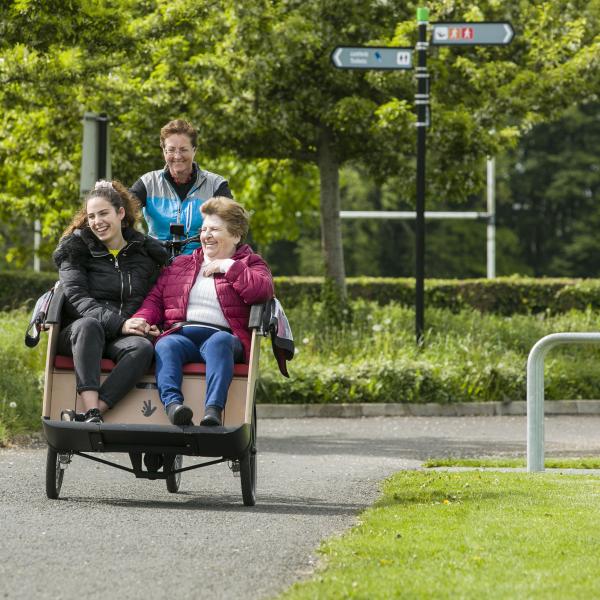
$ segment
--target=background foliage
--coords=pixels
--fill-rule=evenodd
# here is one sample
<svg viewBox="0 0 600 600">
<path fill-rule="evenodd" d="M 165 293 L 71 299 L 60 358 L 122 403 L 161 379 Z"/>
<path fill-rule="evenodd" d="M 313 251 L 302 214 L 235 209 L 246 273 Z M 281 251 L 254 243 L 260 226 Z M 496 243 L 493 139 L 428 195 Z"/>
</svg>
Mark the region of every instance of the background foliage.
<svg viewBox="0 0 600 600">
<path fill-rule="evenodd" d="M 504 278 L 455 280 L 449 279 L 427 279 L 425 286 L 425 302 L 428 307 L 446 309 L 456 312 L 466 309 L 475 309 L 483 312 L 503 315 L 544 313 L 550 315 L 575 310 L 600 310 L 600 280 L 554 278 L 522 278 L 513 276 Z M 53 286 L 57 277 L 56 272 L 0 271 L 0 311 L 20 308 L 31 309 L 38 297 Z M 414 305 L 415 289 L 414 278 L 385 278 L 359 277 L 347 279 L 348 295 L 351 300 L 363 300 L 383 306 L 393 304 L 409 307 Z M 286 308 L 305 306 L 307 311 L 324 296 L 324 277 L 274 277 L 276 294 Z M 345 315 L 342 320 L 348 321 L 349 317 Z"/>
<path fill-rule="evenodd" d="M 253 240 L 279 274 L 323 274 L 321 207 L 334 199 L 322 195 L 323 169 L 319 160 L 327 146 L 331 169 L 340 171 L 341 208 L 402 209 L 414 206 L 414 81 L 409 73 L 352 72 L 333 70 L 328 58 L 337 44 L 413 45 L 416 39 L 415 2 L 339 0 L 220 1 L 200 4 L 191 0 L 62 0 L 0 0 L 0 243 L 4 245 L 5 267 L 19 269 L 31 262 L 31 222 L 41 218 L 46 242 L 41 252 L 47 257 L 77 203 L 83 112 L 108 112 L 112 121 L 113 174 L 129 185 L 146 170 L 161 167 L 157 130 L 167 119 L 183 116 L 198 124 L 201 134 L 200 163 L 229 177 L 236 196 L 254 211 Z M 510 20 L 518 35 L 509 47 L 431 48 L 429 61 L 432 74 L 433 123 L 429 133 L 428 209 L 480 206 L 486 155 L 502 157 L 498 242 L 498 273 L 585 275 L 596 272 L 592 228 L 598 190 L 593 158 L 596 154 L 600 1 L 428 1 L 431 20 Z M 349 274 L 408 276 L 412 274 L 413 225 L 404 222 L 342 224 L 345 260 Z M 481 276 L 485 267 L 483 229 L 478 223 L 438 223 L 428 226 L 427 276 Z M 551 218 L 546 227 L 539 226 L 540 216 Z"/>
</svg>

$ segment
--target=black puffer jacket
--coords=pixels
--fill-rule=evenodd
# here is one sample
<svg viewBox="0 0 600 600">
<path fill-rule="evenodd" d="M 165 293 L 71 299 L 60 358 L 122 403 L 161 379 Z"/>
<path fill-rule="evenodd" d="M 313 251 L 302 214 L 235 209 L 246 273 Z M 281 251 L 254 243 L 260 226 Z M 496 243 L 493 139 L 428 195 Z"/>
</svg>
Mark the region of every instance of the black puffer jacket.
<svg viewBox="0 0 600 600">
<path fill-rule="evenodd" d="M 96 318 L 103 326 L 107 339 L 114 339 L 120 334 L 123 323 L 137 310 L 158 277 L 161 268 L 167 261 L 168 253 L 158 242 L 131 228 L 124 229 L 123 234 L 127 244 L 115 258 L 88 228 L 73 231 L 73 233 L 61 240 L 52 257 L 59 270 L 59 278 L 64 290 L 66 299 L 63 315 L 66 325 L 83 316 Z"/>
</svg>

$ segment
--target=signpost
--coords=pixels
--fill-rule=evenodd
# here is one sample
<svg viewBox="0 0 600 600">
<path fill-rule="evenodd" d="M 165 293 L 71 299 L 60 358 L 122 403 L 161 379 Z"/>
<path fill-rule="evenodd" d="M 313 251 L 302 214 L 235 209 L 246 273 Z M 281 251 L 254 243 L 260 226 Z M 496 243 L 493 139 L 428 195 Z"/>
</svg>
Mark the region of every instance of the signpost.
<svg viewBox="0 0 600 600">
<path fill-rule="evenodd" d="M 506 45 L 510 43 L 514 36 L 514 31 L 511 24 L 507 22 L 481 22 L 475 23 L 463 22 L 432 23 L 432 37 L 431 44 L 436 45 Z"/>
<path fill-rule="evenodd" d="M 417 114 L 416 201 L 416 236 L 415 285 L 416 289 L 415 310 L 416 341 L 420 346 L 423 342 L 424 324 L 424 282 L 426 167 L 426 130 L 430 124 L 429 75 L 427 69 L 427 51 L 429 44 L 427 40 L 428 20 L 429 16 L 427 8 L 417 7 L 418 39 L 416 46 L 417 64 L 415 68 L 417 83 L 417 92 L 415 96 L 415 105 Z M 440 22 L 432 24 L 432 33 L 431 44 L 441 46 L 508 45 L 514 37 L 514 30 L 509 22 Z M 392 70 L 413 68 L 413 50 L 409 48 L 377 47 L 340 47 L 335 48 L 331 54 L 331 59 L 334 66 L 341 69 L 382 69 Z"/>
<path fill-rule="evenodd" d="M 335 67 L 342 69 L 367 69 L 371 70 L 376 69 L 387 70 L 412 69 L 412 61 L 413 49 L 400 47 L 336 47 L 331 55 L 331 59 Z"/>
<path fill-rule="evenodd" d="M 415 332 L 417 345 L 423 345 L 424 323 L 424 290 L 425 268 L 425 205 L 426 177 L 426 130 L 430 123 L 429 88 L 429 75 L 427 69 L 427 52 L 428 44 L 427 40 L 428 8 L 417 8 L 418 40 L 416 45 L 418 57 L 418 65 L 416 70 L 417 86 L 417 92 L 415 96 L 417 119 L 416 125 L 417 129 L 416 214 L 415 240 L 416 244 L 415 261 Z"/>
</svg>

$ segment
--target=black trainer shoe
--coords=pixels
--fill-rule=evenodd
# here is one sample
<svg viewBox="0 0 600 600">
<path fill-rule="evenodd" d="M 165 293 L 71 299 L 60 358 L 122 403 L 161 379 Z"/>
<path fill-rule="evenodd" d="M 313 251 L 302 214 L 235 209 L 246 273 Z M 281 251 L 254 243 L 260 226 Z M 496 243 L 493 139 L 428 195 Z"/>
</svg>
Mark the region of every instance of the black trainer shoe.
<svg viewBox="0 0 600 600">
<path fill-rule="evenodd" d="M 205 426 L 222 426 L 221 414 L 222 416 L 222 409 L 214 405 L 206 406 L 205 414 L 200 423 L 200 425 Z"/>
<path fill-rule="evenodd" d="M 76 415 L 75 411 L 71 409 L 66 409 L 68 410 L 62 410 L 61 413 L 61 421 L 65 421 L 69 422 L 71 421 L 75 421 Z"/>
<path fill-rule="evenodd" d="M 175 402 L 170 404 L 169 404 L 166 410 L 169 419 L 172 424 L 179 426 L 190 425 L 193 417 L 193 412 L 191 408 L 180 403 Z"/>
<path fill-rule="evenodd" d="M 76 422 L 85 422 L 85 413 L 77 413 L 71 409 L 67 409 L 62 411 L 61 412 L 61 420 L 71 422 L 75 421 Z"/>
<path fill-rule="evenodd" d="M 84 421 L 88 423 L 103 423 L 103 419 L 99 409 L 97 408 L 92 408 L 87 411 L 84 416 Z"/>
</svg>

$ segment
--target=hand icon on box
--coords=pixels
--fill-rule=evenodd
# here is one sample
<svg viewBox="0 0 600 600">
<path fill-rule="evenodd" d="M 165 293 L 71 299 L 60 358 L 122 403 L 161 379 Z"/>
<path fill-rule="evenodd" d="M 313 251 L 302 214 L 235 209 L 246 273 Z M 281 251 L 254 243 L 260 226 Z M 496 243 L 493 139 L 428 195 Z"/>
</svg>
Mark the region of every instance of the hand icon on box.
<svg viewBox="0 0 600 600">
<path fill-rule="evenodd" d="M 143 402 L 143 406 L 141 410 L 142 414 L 146 417 L 150 417 L 156 410 L 156 407 L 152 407 L 152 401 L 150 400 L 146 400 Z"/>
</svg>

